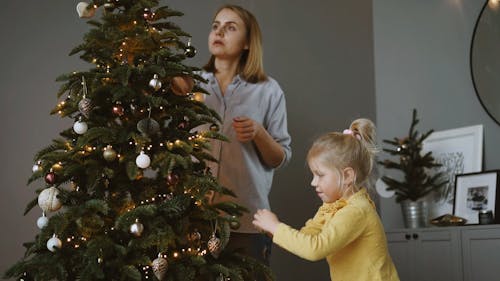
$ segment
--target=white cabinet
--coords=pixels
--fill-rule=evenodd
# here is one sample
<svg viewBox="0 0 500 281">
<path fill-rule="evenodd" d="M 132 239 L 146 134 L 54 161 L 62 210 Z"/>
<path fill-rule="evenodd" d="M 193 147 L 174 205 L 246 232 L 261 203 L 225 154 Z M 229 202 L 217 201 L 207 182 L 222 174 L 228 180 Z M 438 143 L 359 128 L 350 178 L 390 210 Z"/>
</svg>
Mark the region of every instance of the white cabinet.
<svg viewBox="0 0 500 281">
<path fill-rule="evenodd" d="M 406 230 L 388 231 L 387 235 L 389 250 L 392 258 L 398 271 L 401 281 L 440 281 L 461 280 L 461 253 L 459 247 L 456 246 L 460 244 L 459 232 L 447 229 L 404 229 Z"/>
<path fill-rule="evenodd" d="M 487 280 L 500 280 L 500 227 L 495 228 L 475 229 L 464 229 L 462 232 L 462 248 L 464 281 Z"/>
<path fill-rule="evenodd" d="M 386 232 L 389 250 L 399 274 L 401 281 L 463 281 L 500 280 L 500 270 L 500 225 L 472 225 L 460 227 L 438 227 L 415 229 L 403 229 L 391 230 Z"/>
</svg>

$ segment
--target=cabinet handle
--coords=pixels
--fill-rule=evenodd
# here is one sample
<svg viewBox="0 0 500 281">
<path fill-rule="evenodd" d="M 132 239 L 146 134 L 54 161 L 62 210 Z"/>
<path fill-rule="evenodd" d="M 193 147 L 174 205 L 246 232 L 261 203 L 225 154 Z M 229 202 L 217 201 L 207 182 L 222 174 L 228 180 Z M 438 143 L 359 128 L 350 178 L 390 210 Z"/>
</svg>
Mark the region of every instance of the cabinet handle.
<svg viewBox="0 0 500 281">
<path fill-rule="evenodd" d="M 411 236 L 410 234 L 405 234 L 405 236 L 406 240 L 410 240 Z"/>
<path fill-rule="evenodd" d="M 418 237 L 419 237 L 417 233 L 414 233 L 413 235 L 413 239 L 418 239 Z"/>
</svg>

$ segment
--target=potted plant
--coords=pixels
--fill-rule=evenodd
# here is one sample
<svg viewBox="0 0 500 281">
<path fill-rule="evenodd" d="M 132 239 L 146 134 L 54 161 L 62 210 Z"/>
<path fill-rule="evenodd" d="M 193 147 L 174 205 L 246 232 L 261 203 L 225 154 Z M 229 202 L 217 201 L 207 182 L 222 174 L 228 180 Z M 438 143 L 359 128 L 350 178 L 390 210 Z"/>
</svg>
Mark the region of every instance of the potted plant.
<svg viewBox="0 0 500 281">
<path fill-rule="evenodd" d="M 423 198 L 433 191 L 443 187 L 448 181 L 444 179 L 444 173 L 434 171 L 434 169 L 441 166 L 432 156 L 432 152 L 422 153 L 422 146 L 423 142 L 434 130 L 430 130 L 422 135 L 415 128 L 419 122 L 416 109 L 414 109 L 408 136 L 401 138 L 396 137 L 392 140 L 383 140 L 383 142 L 392 146 L 391 148 L 385 148 L 382 150 L 393 156 L 397 156 L 397 160 L 388 159 L 377 162 L 382 165 L 387 169 L 393 169 L 401 171 L 403 175 L 401 180 L 384 175 L 381 179 L 387 186 L 387 190 L 395 192 L 396 202 L 401 203 L 406 227 L 413 228 L 424 227 L 427 223 L 427 203 Z"/>
</svg>

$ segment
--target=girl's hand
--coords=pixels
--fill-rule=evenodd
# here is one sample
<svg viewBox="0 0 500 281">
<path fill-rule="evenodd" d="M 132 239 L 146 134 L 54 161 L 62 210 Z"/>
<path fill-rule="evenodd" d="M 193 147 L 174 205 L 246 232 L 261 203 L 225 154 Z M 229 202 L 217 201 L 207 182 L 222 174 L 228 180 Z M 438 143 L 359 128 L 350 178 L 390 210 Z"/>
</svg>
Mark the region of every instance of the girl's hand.
<svg viewBox="0 0 500 281">
<path fill-rule="evenodd" d="M 268 210 L 264 209 L 260 209 L 254 214 L 254 218 L 253 222 L 254 226 L 258 229 L 269 233 L 273 235 L 276 229 L 280 222 L 277 217 L 274 213 Z"/>
<path fill-rule="evenodd" d="M 256 122 L 252 119 L 244 116 L 241 116 L 233 118 L 233 122 L 232 125 L 237 137 L 238 141 L 243 142 L 245 142 L 252 141 L 260 130 L 262 129 L 262 126 Z"/>
</svg>

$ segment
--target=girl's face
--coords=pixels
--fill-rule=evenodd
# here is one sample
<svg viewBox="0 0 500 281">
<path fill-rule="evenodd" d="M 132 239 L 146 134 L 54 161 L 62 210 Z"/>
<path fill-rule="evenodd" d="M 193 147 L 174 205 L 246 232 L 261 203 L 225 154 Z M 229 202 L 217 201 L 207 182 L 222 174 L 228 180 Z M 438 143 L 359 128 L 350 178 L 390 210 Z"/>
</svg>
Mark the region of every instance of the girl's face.
<svg viewBox="0 0 500 281">
<path fill-rule="evenodd" d="M 336 170 L 326 166 L 320 161 L 316 158 L 314 158 L 309 161 L 309 167 L 313 175 L 311 186 L 314 187 L 316 192 L 320 198 L 324 203 L 331 203 L 336 201 L 342 197 L 343 193 L 341 184 L 340 175 Z"/>
<path fill-rule="evenodd" d="M 239 59 L 244 50 L 248 49 L 248 44 L 246 38 L 247 31 L 244 23 L 240 17 L 236 13 L 229 9 L 222 9 L 216 16 L 211 29 L 208 40 L 210 53 L 217 58 L 226 59 Z"/>
</svg>

